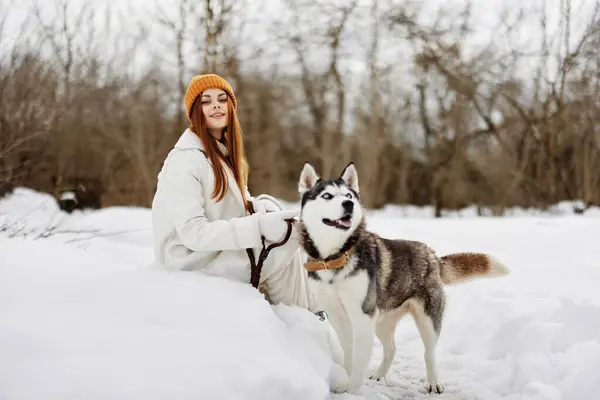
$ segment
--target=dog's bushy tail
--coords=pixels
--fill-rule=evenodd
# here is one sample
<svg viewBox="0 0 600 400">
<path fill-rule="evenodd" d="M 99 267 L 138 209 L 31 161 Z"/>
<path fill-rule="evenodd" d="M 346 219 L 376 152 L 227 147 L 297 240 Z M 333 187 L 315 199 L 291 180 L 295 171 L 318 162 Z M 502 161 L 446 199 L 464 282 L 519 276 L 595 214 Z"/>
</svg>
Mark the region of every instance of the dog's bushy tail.
<svg viewBox="0 0 600 400">
<path fill-rule="evenodd" d="M 440 258 L 440 274 L 443 283 L 448 285 L 458 283 L 478 277 L 500 277 L 509 274 L 510 270 L 502 263 L 489 255 L 481 253 L 453 253 Z"/>
</svg>

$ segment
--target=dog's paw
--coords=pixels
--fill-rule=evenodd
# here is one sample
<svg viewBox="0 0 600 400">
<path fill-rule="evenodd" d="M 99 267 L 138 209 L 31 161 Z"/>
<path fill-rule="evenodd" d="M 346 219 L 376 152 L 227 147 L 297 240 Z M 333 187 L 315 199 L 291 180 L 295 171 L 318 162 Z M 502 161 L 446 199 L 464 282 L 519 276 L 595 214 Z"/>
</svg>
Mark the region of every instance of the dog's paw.
<svg viewBox="0 0 600 400">
<path fill-rule="evenodd" d="M 338 365 L 334 365 L 331 370 L 329 379 L 330 387 L 330 391 L 336 393 L 341 393 L 345 392 L 349 390 L 349 377 L 345 369 Z"/>
<path fill-rule="evenodd" d="M 387 379 L 385 375 L 380 373 L 380 371 L 375 371 L 375 372 L 371 374 L 369 378 L 373 380 L 379 381 Z"/>
<path fill-rule="evenodd" d="M 438 382 L 434 384 L 427 383 L 429 384 L 426 384 L 426 388 L 429 393 L 433 393 L 440 394 L 444 392 L 444 387 L 442 383 L 440 382 Z"/>
</svg>

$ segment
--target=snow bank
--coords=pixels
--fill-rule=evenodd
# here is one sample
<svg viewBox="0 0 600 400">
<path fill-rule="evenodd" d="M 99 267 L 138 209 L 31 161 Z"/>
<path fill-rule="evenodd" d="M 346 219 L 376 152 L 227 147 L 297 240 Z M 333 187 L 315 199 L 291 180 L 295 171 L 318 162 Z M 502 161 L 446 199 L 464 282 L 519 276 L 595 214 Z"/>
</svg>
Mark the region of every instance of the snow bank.
<svg viewBox="0 0 600 400">
<path fill-rule="evenodd" d="M 329 396 L 329 374 L 332 364 L 325 325 L 310 312 L 285 306 L 272 307 L 250 286 L 196 273 L 174 273 L 153 268 L 151 242 L 142 243 L 149 217 L 146 209 L 142 222 L 139 210 L 114 209 L 65 215 L 57 211 L 46 196 L 20 190 L 9 202 L 0 203 L 0 211 L 14 223 L 27 222 L 15 238 L 0 237 L 0 399 L 29 398 L 142 399 L 323 399 Z M 59 221 L 55 233 L 42 241 L 37 236 Z M 112 235 L 106 233 L 126 229 L 134 232 Z"/>
</svg>

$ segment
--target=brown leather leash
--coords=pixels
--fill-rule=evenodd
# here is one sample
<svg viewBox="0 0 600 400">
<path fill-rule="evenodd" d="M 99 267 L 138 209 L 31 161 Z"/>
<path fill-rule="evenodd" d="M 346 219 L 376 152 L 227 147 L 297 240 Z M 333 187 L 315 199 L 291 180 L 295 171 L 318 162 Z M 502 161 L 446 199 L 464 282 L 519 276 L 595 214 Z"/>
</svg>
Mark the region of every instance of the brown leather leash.
<svg viewBox="0 0 600 400">
<path fill-rule="evenodd" d="M 246 249 L 250 261 L 251 267 L 251 275 L 250 282 L 254 288 L 258 288 L 261 273 L 263 265 L 270 251 L 275 248 L 279 247 L 283 245 L 288 241 L 291 236 L 292 231 L 293 219 L 289 219 L 285 221 L 288 223 L 288 228 L 286 234 L 282 240 L 278 242 L 273 243 L 266 247 L 265 244 L 265 237 L 261 235 L 262 246 L 257 263 L 255 258 L 254 253 L 252 248 Z"/>
</svg>

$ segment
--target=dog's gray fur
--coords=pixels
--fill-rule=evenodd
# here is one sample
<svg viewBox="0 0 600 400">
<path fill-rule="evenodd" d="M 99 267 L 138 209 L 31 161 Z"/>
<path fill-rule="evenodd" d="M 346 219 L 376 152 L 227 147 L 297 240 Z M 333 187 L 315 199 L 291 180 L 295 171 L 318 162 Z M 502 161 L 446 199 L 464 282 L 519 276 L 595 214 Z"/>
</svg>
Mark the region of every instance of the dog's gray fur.
<svg viewBox="0 0 600 400">
<path fill-rule="evenodd" d="M 413 317 L 424 342 L 429 392 L 443 393 L 443 385 L 438 381 L 435 360 L 435 348 L 441 331 L 445 299 L 443 285 L 459 282 L 477 276 L 501 276 L 510 272 L 506 267 L 486 254 L 474 253 L 461 253 L 440 257 L 424 243 L 407 240 L 389 240 L 367 230 L 359 198 L 358 175 L 353 163 L 349 164 L 338 179 L 324 180 L 319 177 L 313 167 L 306 163 L 298 183 L 301 196 L 301 212 L 298 226 L 303 247 L 311 260 L 334 260 L 352 248 L 352 253 L 345 265 L 340 269 L 309 272 L 310 281 L 319 303 L 327 313 L 344 351 L 344 365 L 350 377 L 350 390 L 356 390 L 363 383 L 372 348 L 373 332 L 380 339 L 384 350 L 384 356 L 377 372 L 370 377 L 379 380 L 387 375 L 395 354 L 394 332 L 398 321 L 409 312 Z M 326 223 L 348 215 L 349 204 L 341 205 L 349 200 L 353 202 L 351 226 L 332 226 Z"/>
</svg>

